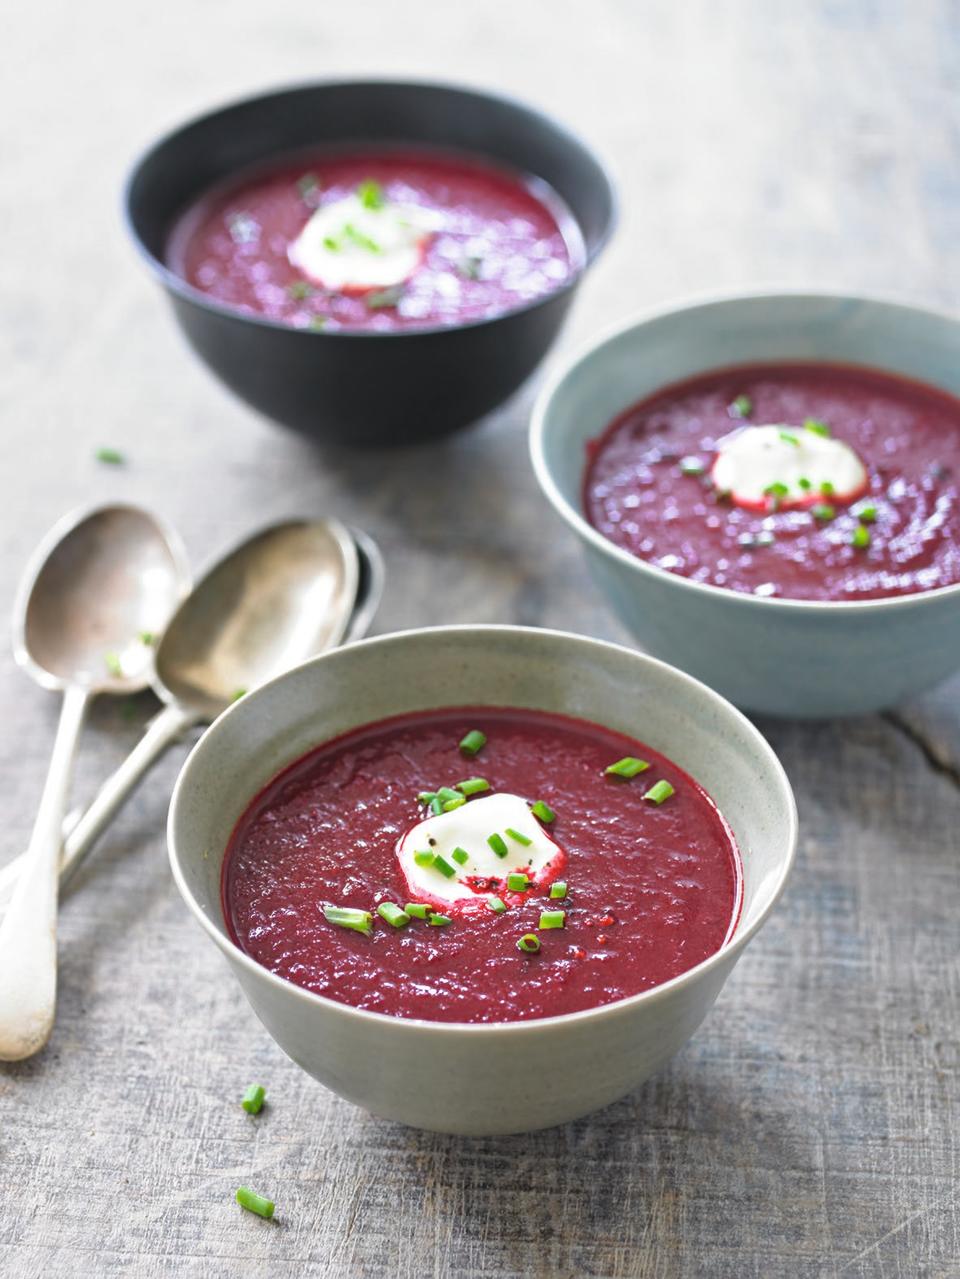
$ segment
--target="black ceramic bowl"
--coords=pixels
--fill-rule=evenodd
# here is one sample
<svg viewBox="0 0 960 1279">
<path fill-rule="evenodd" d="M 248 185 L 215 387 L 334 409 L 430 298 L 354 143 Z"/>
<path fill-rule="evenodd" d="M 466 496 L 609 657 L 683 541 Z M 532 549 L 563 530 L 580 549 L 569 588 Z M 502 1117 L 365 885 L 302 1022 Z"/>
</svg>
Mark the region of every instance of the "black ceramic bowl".
<svg viewBox="0 0 960 1279">
<path fill-rule="evenodd" d="M 399 444 L 438 437 L 469 424 L 504 401 L 533 371 L 555 338 L 583 274 L 610 236 L 615 216 L 615 195 L 607 172 L 586 146 L 559 124 L 520 102 L 470 89 L 430 83 L 328 82 L 296 87 L 241 101 L 195 120 L 158 142 L 136 163 L 126 187 L 126 213 L 131 232 L 149 267 L 164 287 L 189 342 L 211 370 L 248 403 L 287 426 L 320 438 L 351 444 Z M 460 150 L 544 179 L 566 203 L 580 226 L 585 244 L 585 266 L 560 288 L 541 299 L 479 322 L 393 333 L 304 331 L 224 307 L 174 274 L 164 263 L 168 239 L 179 214 L 213 185 L 246 167 L 310 146 L 409 143 Z"/>
</svg>

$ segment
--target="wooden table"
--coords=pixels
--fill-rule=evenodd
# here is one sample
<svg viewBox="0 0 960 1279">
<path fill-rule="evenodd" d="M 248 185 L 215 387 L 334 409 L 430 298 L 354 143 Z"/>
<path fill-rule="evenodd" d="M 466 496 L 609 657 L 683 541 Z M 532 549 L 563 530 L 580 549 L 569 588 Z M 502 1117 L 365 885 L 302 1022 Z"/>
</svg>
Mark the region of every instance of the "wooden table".
<svg viewBox="0 0 960 1279">
<path fill-rule="evenodd" d="M 167 870 L 162 821 L 181 753 L 166 760 L 105 839 L 62 911 L 60 1009 L 54 1040 L 37 1060 L 0 1068 L 0 1272 L 16 1279 L 81 1275 L 260 1276 L 612 1276 L 903 1277 L 960 1275 L 958 1214 L 960 680 L 893 714 L 842 724 L 761 723 L 795 783 L 803 823 L 799 863 L 784 902 L 739 966 L 706 1025 L 667 1071 L 609 1110 L 564 1128 L 523 1137 L 466 1141 L 414 1132 L 375 1119 L 328 1094 L 280 1055 L 178 898 Z M 292 513 L 335 513 L 368 529 L 384 544 L 390 579 L 377 630 L 441 622 L 522 621 L 624 639 L 587 576 L 576 545 L 537 493 L 524 452 L 530 387 L 493 419 L 441 446 L 388 455 L 325 451 L 282 433 L 232 400 L 190 357 L 121 232 L 117 196 L 127 161 L 153 135 L 199 109 L 264 84 L 367 71 L 464 78 L 518 92 L 569 119 L 611 159 L 623 191 L 620 235 L 587 284 L 563 344 L 566 348 L 633 310 L 698 290 L 765 282 L 859 288 L 960 307 L 960 13 L 955 0 L 823 0 L 819 3 L 628 0 L 427 3 L 212 0 L 146 6 L 112 3 L 10 6 L 4 26 L 0 399 L 3 494 L 0 603 L 9 610 L 20 569 L 41 534 L 67 507 L 125 497 L 154 505 L 181 528 L 197 565 L 257 523 Z M 6 859 L 25 845 L 53 735 L 56 705 L 0 655 Z M 123 757 L 139 730 L 124 707 L 102 702 L 85 736 L 76 794 L 82 798 Z M 240 1212 L 232 1198 L 240 1182 L 275 1195 L 279 1220 L 271 1225 Z M 250 1080 L 268 1085 L 271 1106 L 252 1122 L 236 1102 Z M 121 447 L 128 464 L 111 470 L 93 460 L 98 445 Z M 428 470 L 434 501 L 415 500 Z M 133 708 L 138 722 L 154 709 L 146 695 Z"/>
</svg>

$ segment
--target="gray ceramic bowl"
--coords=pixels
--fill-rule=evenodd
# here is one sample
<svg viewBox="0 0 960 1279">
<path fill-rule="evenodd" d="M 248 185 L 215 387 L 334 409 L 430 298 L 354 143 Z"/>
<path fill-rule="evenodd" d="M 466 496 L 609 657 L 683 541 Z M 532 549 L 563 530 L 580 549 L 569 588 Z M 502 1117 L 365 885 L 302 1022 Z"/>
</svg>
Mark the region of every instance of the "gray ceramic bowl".
<svg viewBox="0 0 960 1279">
<path fill-rule="evenodd" d="M 758 598 L 691 581 L 641 561 L 604 538 L 583 518 L 581 494 L 586 444 L 624 409 L 666 384 L 715 368 L 751 362 L 819 359 L 882 367 L 960 395 L 960 321 L 947 315 L 865 297 L 778 293 L 716 298 L 650 314 L 616 329 L 570 359 L 545 386 L 535 406 L 531 434 L 532 463 L 543 492 L 584 544 L 592 574 L 618 614 L 644 648 L 698 677 L 742 707 L 771 714 L 814 718 L 866 713 L 890 706 L 940 681 L 960 666 L 960 585 L 884 600 L 836 603 Z"/>
<path fill-rule="evenodd" d="M 287 1054 L 328 1088 L 379 1115 L 425 1129 L 473 1135 L 525 1131 L 562 1123 L 618 1099 L 666 1063 L 701 1023 L 744 948 L 771 912 L 790 870 L 796 845 L 796 810 L 789 783 L 772 750 L 752 725 L 719 696 L 672 668 L 623 648 L 561 633 L 506 627 L 452 627 L 402 633 L 349 646 L 311 661 L 250 694 L 225 713 L 196 745 L 176 785 L 167 830 L 174 878 L 188 906 L 226 956 L 257 1015 Z M 731 941 L 707 961 L 657 989 L 596 1009 L 531 1022 L 478 1025 L 405 1020 L 349 1007 L 299 988 L 258 965 L 229 940 L 222 915 L 220 889 L 223 848 L 248 801 L 277 771 L 325 739 L 382 717 L 440 705 L 522 705 L 580 716 L 641 737 L 687 770 L 708 789 L 729 821 L 743 854 L 745 883 L 742 919 Z"/>
</svg>

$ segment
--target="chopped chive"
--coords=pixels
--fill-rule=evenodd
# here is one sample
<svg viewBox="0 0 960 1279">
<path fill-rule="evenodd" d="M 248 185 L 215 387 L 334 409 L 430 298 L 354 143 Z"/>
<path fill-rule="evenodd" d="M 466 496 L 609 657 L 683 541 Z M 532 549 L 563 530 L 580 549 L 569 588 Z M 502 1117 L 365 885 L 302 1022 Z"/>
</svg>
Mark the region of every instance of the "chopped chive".
<svg viewBox="0 0 960 1279">
<path fill-rule="evenodd" d="M 339 241 L 331 235 L 323 238 L 323 245 L 328 251 L 335 252 L 339 252 L 341 247 Z"/>
<path fill-rule="evenodd" d="M 502 858 L 507 856 L 508 850 L 504 840 L 499 833 L 495 833 L 488 837 L 487 842 L 490 848 L 494 851 L 497 856 Z"/>
<path fill-rule="evenodd" d="M 505 832 L 507 836 L 524 846 L 529 846 L 534 842 L 531 838 L 513 828 L 506 827 Z"/>
<path fill-rule="evenodd" d="M 789 492 L 789 486 L 781 482 L 773 482 L 763 490 L 764 496 L 771 496 L 777 498 L 787 496 Z"/>
<path fill-rule="evenodd" d="M 257 1194 L 245 1187 L 239 1187 L 236 1192 L 236 1202 L 245 1209 L 267 1219 L 273 1218 L 275 1210 L 275 1205 L 273 1201 Z"/>
<path fill-rule="evenodd" d="M 299 280 L 295 280 L 288 285 L 287 290 L 289 296 L 295 300 L 303 300 L 312 295 L 314 291 L 312 286 L 305 281 Z"/>
<path fill-rule="evenodd" d="M 343 228 L 343 237 L 358 247 L 362 248 L 369 252 L 378 254 L 383 251 L 381 246 L 372 238 L 348 222 Z M 386 305 L 393 305 L 392 302 Z"/>
<path fill-rule="evenodd" d="M 446 812 L 452 811 L 466 803 L 466 796 L 462 794 L 458 794 L 451 799 L 443 801 L 443 811 Z"/>
<path fill-rule="evenodd" d="M 632 778 L 650 767 L 649 763 L 637 757 L 624 757 L 605 768 L 605 774 L 628 779 Z"/>
<path fill-rule="evenodd" d="M 697 476 L 701 475 L 705 472 L 706 468 L 703 462 L 698 457 L 690 455 L 681 459 L 680 464 L 680 469 L 683 474 L 693 476 Z"/>
<path fill-rule="evenodd" d="M 421 919 L 426 919 L 431 910 L 426 904 L 420 903 L 406 903 L 403 910 L 409 917 Z"/>
<path fill-rule="evenodd" d="M 469 859 L 469 855 L 466 850 L 459 846 L 452 851 L 451 855 L 452 859 L 460 865 L 465 865 Z"/>
<path fill-rule="evenodd" d="M 534 933 L 529 933 L 520 937 L 517 942 L 517 949 L 525 953 L 533 954 L 539 952 L 541 945 L 540 939 Z"/>
<path fill-rule="evenodd" d="M 551 899 L 558 900 L 566 898 L 567 894 L 567 885 L 566 881 L 556 880 L 551 885 L 549 895 Z"/>
<path fill-rule="evenodd" d="M 361 182 L 357 189 L 357 195 L 363 207 L 372 210 L 379 210 L 384 207 L 385 199 L 380 184 L 374 180 L 368 179 Z"/>
<path fill-rule="evenodd" d="M 799 438 L 791 432 L 781 430 L 779 433 L 780 438 L 784 441 L 789 443 L 794 446 L 799 447 L 800 443 Z"/>
<path fill-rule="evenodd" d="M 393 902 L 388 901 L 378 904 L 377 912 L 386 922 L 396 928 L 402 927 L 410 923 L 410 915 Z"/>
<path fill-rule="evenodd" d="M 820 492 L 825 496 L 832 496 L 835 492 L 835 487 L 832 482 L 825 481 L 820 484 Z"/>
<path fill-rule="evenodd" d="M 459 742 L 459 748 L 462 753 L 472 756 L 477 754 L 486 743 L 487 739 L 485 734 L 482 731 L 474 729 L 469 731 Z"/>
<path fill-rule="evenodd" d="M 262 1108 L 266 1094 L 264 1087 L 260 1085 L 250 1085 L 246 1090 L 241 1101 L 242 1108 L 248 1113 L 254 1115 L 258 1114 Z"/>
<path fill-rule="evenodd" d="M 752 412 L 753 407 L 752 400 L 747 396 L 742 394 L 737 396 L 729 406 L 728 411 L 729 415 L 738 418 L 748 418 Z"/>
<path fill-rule="evenodd" d="M 123 465 L 126 459 L 124 454 L 120 451 L 114 448 L 108 447 L 101 447 L 96 450 L 95 455 L 96 460 L 104 464 L 111 465 Z"/>
<path fill-rule="evenodd" d="M 853 512 L 862 523 L 874 523 L 877 517 L 877 509 L 875 505 L 870 504 L 860 507 Z"/>
<path fill-rule="evenodd" d="M 532 814 L 545 823 L 552 823 L 555 819 L 556 814 L 543 800 L 537 800 L 531 807 Z"/>
<path fill-rule="evenodd" d="M 486 904 L 491 911 L 497 914 L 504 913 L 507 909 L 506 905 L 499 896 L 492 895 L 487 897 Z"/>
<path fill-rule="evenodd" d="M 122 678 L 124 673 L 121 661 L 119 655 L 114 652 L 108 652 L 104 654 L 104 664 L 109 674 L 115 678 Z"/>
<path fill-rule="evenodd" d="M 865 549 L 870 545 L 871 537 L 868 528 L 862 524 L 858 524 L 854 530 L 850 540 L 853 547 L 860 549 Z"/>
<path fill-rule="evenodd" d="M 435 792 L 423 791 L 417 794 L 417 802 L 423 805 L 429 805 L 437 797 Z"/>
<path fill-rule="evenodd" d="M 327 921 L 340 927 L 370 935 L 372 928 L 372 916 L 370 912 L 354 908 L 330 906 L 324 906 L 323 913 Z"/>
<path fill-rule="evenodd" d="M 800 477 L 797 482 L 800 489 L 806 492 L 810 490 L 812 486 L 811 481 L 805 477 Z"/>
<path fill-rule="evenodd" d="M 475 777 L 456 783 L 456 789 L 468 796 L 489 790 L 490 786 L 489 782 L 483 778 Z"/>
<path fill-rule="evenodd" d="M 675 788 L 668 782 L 664 780 L 659 780 L 644 794 L 643 799 L 652 802 L 659 806 L 667 799 L 675 793 Z"/>
<path fill-rule="evenodd" d="M 404 291 L 402 285 L 397 285 L 368 293 L 365 298 L 365 303 L 368 309 L 379 309 L 396 307 L 401 299 Z"/>
<path fill-rule="evenodd" d="M 231 702 L 235 702 L 246 696 L 248 689 L 240 687 L 234 690 L 231 696 Z"/>
<path fill-rule="evenodd" d="M 157 637 L 154 632 L 146 631 L 142 631 L 139 635 L 139 639 L 141 644 L 148 647 L 153 647 L 156 643 Z"/>
<path fill-rule="evenodd" d="M 449 787 L 441 786 L 436 793 L 438 798 L 445 803 L 451 800 L 461 801 L 463 797 L 461 793 Z"/>
<path fill-rule="evenodd" d="M 432 865 L 434 869 L 440 871 L 445 877 L 450 878 L 455 877 L 457 873 L 455 867 L 448 862 L 441 854 L 435 854 Z"/>
<path fill-rule="evenodd" d="M 812 432 L 823 437 L 829 437 L 831 433 L 829 426 L 825 423 L 815 419 L 809 418 L 804 421 L 803 426 L 805 430 Z"/>
<path fill-rule="evenodd" d="M 832 505 L 823 503 L 817 503 L 811 507 L 811 513 L 815 519 L 825 521 L 831 520 L 835 517 L 836 513 L 835 509 Z"/>
<path fill-rule="evenodd" d="M 521 892 L 526 891 L 529 885 L 529 878 L 525 873 L 519 872 L 512 872 L 507 875 L 507 887 L 510 891 Z"/>
<path fill-rule="evenodd" d="M 565 912 L 561 910 L 541 911 L 538 927 L 542 930 L 556 929 L 565 927 Z"/>
<path fill-rule="evenodd" d="M 443 802 L 438 795 L 435 795 L 429 802 L 428 807 L 433 815 L 441 815 L 443 811 Z"/>
<path fill-rule="evenodd" d="M 429 926 L 446 926 L 452 922 L 451 918 L 441 913 L 431 913 L 427 921 Z"/>
<path fill-rule="evenodd" d="M 419 850 L 414 852 L 414 861 L 416 865 L 426 868 L 434 864 L 435 853 L 431 850 Z"/>
<path fill-rule="evenodd" d="M 312 315 L 308 328 L 312 331 L 320 331 L 325 328 L 327 321 L 327 317 L 320 315 Z"/>
</svg>

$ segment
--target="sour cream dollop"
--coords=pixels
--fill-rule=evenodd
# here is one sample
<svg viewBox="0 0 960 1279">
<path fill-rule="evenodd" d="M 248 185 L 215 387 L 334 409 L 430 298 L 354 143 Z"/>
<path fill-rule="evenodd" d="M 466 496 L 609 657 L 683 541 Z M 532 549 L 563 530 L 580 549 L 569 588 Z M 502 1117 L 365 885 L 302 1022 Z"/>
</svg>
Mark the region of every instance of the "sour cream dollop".
<svg viewBox="0 0 960 1279">
<path fill-rule="evenodd" d="M 551 882 L 563 864 L 565 854 L 534 817 L 526 800 L 512 793 L 497 793 L 472 799 L 452 811 L 429 817 L 416 825 L 398 842 L 397 857 L 412 898 L 451 907 L 477 901 L 483 904 L 489 894 L 504 891 L 507 874 L 522 871 L 540 888 Z M 437 854 L 456 871 L 454 876 L 446 875 L 434 865 L 422 866 L 415 859 L 416 852 Z M 507 849 L 506 856 L 498 856 L 487 839 L 498 833 Z M 503 881 L 494 887 L 468 882 L 478 879 Z M 452 855 L 459 848 L 468 855 L 463 863 Z M 529 839 L 528 844 L 511 836 L 510 829 Z"/>
<path fill-rule="evenodd" d="M 384 200 L 378 193 L 373 198 L 361 191 L 318 207 L 288 250 L 289 261 L 313 281 L 332 291 L 357 292 L 395 287 L 404 283 L 420 266 L 427 240 L 438 223 L 432 211 Z"/>
<path fill-rule="evenodd" d="M 710 479 L 716 490 L 729 495 L 736 505 L 765 511 L 772 503 L 782 508 L 801 507 L 826 500 L 848 502 L 861 495 L 867 487 L 867 471 L 857 453 L 846 442 L 834 438 L 819 423 L 813 428 L 782 425 L 749 425 L 736 430 L 719 441 Z"/>
</svg>

